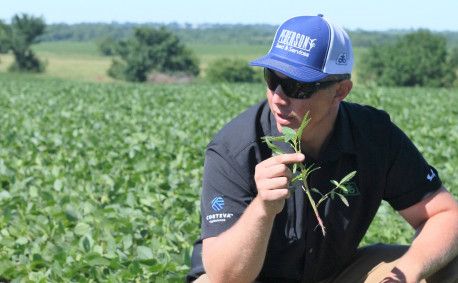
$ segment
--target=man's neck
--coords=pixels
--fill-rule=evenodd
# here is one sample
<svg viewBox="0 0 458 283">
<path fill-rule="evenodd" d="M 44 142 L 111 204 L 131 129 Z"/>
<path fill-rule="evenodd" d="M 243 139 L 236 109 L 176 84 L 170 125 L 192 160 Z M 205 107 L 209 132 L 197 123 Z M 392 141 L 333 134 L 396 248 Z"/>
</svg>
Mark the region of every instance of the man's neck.
<svg viewBox="0 0 458 283">
<path fill-rule="evenodd" d="M 301 151 L 305 154 L 311 157 L 316 160 L 323 154 L 322 150 L 325 149 L 331 138 L 334 130 L 335 123 L 337 119 L 338 107 L 337 109 L 329 114 L 329 119 L 322 120 L 318 125 L 314 125 L 314 127 L 309 129 L 305 128 L 301 141 Z"/>
</svg>

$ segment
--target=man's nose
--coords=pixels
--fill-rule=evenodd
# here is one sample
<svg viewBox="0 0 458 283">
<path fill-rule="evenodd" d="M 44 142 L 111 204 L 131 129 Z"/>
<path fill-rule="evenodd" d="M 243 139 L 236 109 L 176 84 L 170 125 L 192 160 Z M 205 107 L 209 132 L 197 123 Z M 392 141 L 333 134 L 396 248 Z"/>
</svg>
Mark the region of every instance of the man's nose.
<svg viewBox="0 0 458 283">
<path fill-rule="evenodd" d="M 289 97 L 286 96 L 280 84 L 279 84 L 275 90 L 272 94 L 272 100 L 274 103 L 281 104 L 285 104 L 289 103 Z"/>
</svg>

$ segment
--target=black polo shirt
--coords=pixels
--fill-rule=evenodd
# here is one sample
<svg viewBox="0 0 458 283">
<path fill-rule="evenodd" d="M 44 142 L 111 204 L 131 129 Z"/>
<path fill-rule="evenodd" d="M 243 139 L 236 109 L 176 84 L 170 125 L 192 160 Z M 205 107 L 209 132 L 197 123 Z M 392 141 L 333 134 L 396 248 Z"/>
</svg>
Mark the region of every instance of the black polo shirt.
<svg viewBox="0 0 458 283">
<path fill-rule="evenodd" d="M 286 201 L 283 211 L 275 218 L 264 264 L 257 280 L 265 282 L 314 282 L 328 278 L 340 270 L 354 254 L 376 213 L 382 200 L 386 200 L 396 210 L 405 209 L 417 203 L 441 186 L 437 171 L 427 163 L 406 135 L 391 122 L 388 114 L 368 106 L 341 102 L 334 132 L 323 156 L 316 161 L 306 156 L 306 166 L 314 163 L 321 168 L 309 176 L 309 187 L 318 189 L 324 194 L 334 188 L 329 180 L 340 180 L 350 172 L 358 171 L 349 184 L 348 207 L 339 200 L 329 198 L 319 206 L 319 212 L 326 228 L 327 236 L 323 236 L 307 197 L 297 181 L 295 193 Z M 275 120 L 266 99 L 235 118 L 214 137 L 207 147 L 203 178 L 203 187 L 201 199 L 202 227 L 202 236 L 195 244 L 188 281 L 204 272 L 201 257 L 201 239 L 217 236 L 232 226 L 240 217 L 257 193 L 254 177 L 256 164 L 272 156 L 272 152 L 260 138 L 264 136 L 280 136 Z M 286 152 L 293 152 L 289 145 L 280 142 L 276 144 Z M 320 195 L 313 194 L 316 201 Z"/>
</svg>

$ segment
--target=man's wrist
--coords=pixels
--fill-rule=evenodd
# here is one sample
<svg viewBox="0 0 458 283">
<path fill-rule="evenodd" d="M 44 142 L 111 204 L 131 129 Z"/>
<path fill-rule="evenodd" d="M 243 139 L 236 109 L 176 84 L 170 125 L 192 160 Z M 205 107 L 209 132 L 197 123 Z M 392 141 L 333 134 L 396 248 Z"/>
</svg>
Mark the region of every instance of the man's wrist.
<svg viewBox="0 0 458 283">
<path fill-rule="evenodd" d="M 258 195 L 253 199 L 252 203 L 253 209 L 256 213 L 259 218 L 266 221 L 273 221 L 275 217 L 278 213 L 274 211 L 270 208 L 268 203 L 264 202 Z"/>
</svg>

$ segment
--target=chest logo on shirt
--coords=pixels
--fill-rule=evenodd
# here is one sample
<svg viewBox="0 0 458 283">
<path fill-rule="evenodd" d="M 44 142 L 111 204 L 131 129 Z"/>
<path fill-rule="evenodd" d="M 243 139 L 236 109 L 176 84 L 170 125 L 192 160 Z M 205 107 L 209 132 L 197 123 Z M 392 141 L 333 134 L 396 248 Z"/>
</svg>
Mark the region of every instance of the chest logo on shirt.
<svg viewBox="0 0 458 283">
<path fill-rule="evenodd" d="M 356 196 L 360 195 L 360 193 L 356 185 L 356 183 L 352 182 L 348 182 L 350 183 L 345 184 L 345 186 L 348 192 L 346 195 L 347 196 Z"/>
</svg>

